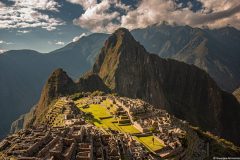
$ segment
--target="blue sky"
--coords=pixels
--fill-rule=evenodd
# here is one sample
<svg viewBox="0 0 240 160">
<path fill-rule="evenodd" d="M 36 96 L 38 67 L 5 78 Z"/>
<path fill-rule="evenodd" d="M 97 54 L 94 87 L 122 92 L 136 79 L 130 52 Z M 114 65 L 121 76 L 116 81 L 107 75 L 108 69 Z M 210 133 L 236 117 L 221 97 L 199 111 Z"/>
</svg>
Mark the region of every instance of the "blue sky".
<svg viewBox="0 0 240 160">
<path fill-rule="evenodd" d="M 167 21 L 171 24 L 188 25 L 195 27 L 202 27 L 217 28 L 229 25 L 234 27 L 240 29 L 240 0 L 0 0 L 0 52 L 15 49 L 31 49 L 46 53 L 61 47 L 80 38 L 81 36 L 96 32 L 110 33 L 119 27 L 125 27 L 131 30 L 137 28 L 143 28 L 163 21 Z"/>
</svg>

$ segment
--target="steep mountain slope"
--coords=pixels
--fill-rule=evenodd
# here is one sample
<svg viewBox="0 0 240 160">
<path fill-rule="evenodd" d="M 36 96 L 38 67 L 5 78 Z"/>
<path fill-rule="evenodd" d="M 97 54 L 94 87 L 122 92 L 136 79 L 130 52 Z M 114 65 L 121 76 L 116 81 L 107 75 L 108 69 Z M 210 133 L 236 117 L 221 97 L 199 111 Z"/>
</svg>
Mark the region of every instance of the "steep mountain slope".
<svg viewBox="0 0 240 160">
<path fill-rule="evenodd" d="M 204 70 L 210 74 L 213 79 L 217 82 L 219 86 L 225 90 L 232 92 L 234 89 L 240 85 L 240 70 L 237 68 L 240 68 L 240 32 L 234 28 L 229 27 L 218 29 L 212 30 L 206 29 L 192 28 L 188 26 L 172 26 L 163 24 L 161 25 L 157 25 L 142 29 L 133 30 L 132 33 L 134 37 L 144 45 L 149 52 L 156 53 L 161 57 L 169 58 L 173 58 L 177 60 L 185 62 L 189 64 L 193 64 Z"/>
<path fill-rule="evenodd" d="M 233 93 L 233 94 L 238 100 L 240 103 L 240 88 L 236 89 Z"/>
<path fill-rule="evenodd" d="M 98 51 L 104 42 L 104 41 L 107 36 L 106 34 L 100 34 L 96 33 L 86 37 L 82 37 L 79 41 L 71 43 L 63 48 L 48 54 L 42 54 L 38 52 L 29 50 L 12 50 L 0 55 L 0 88 L 1 86 L 0 95 L 0 105 L 1 109 L 0 116 L 5 120 L 0 122 L 0 138 L 8 133 L 10 129 L 11 123 L 13 121 L 22 114 L 27 112 L 37 101 L 39 99 L 40 93 L 45 81 L 47 80 L 48 75 L 50 75 L 53 70 L 60 67 L 65 69 L 69 74 L 69 75 L 75 79 L 80 75 L 91 67 L 92 60 L 93 59 L 89 57 L 96 55 Z"/>
<path fill-rule="evenodd" d="M 230 94 L 223 92 L 206 72 L 192 65 L 188 65 L 184 63 L 169 59 L 163 59 L 146 51 L 143 46 L 136 41 L 128 30 L 123 28 L 119 29 L 109 37 L 105 43 L 93 68 L 93 72 L 98 74 L 104 80 L 105 84 L 120 95 L 135 98 L 140 98 L 156 106 L 166 109 L 166 110 L 179 118 L 184 119 L 190 122 L 194 125 L 201 127 L 236 143 L 239 144 L 240 140 L 238 135 L 240 131 L 240 106 L 236 99 Z"/>
<path fill-rule="evenodd" d="M 66 72 L 61 69 L 56 69 L 50 76 L 45 84 L 41 93 L 41 96 L 33 112 L 33 116 L 32 116 L 24 122 L 22 126 L 16 126 L 19 128 L 23 128 L 24 125 L 27 126 L 31 125 L 32 123 L 36 124 L 39 120 L 44 114 L 48 109 L 48 107 L 53 100 L 59 97 L 76 93 L 77 92 L 85 92 L 102 91 L 106 93 L 111 92 L 108 88 L 99 77 L 97 74 L 90 73 L 90 72 L 84 75 L 76 82 L 75 82 L 68 76 Z M 13 130 L 14 131 L 16 127 L 12 126 Z M 24 116 L 28 116 L 31 112 L 26 115 Z"/>
</svg>

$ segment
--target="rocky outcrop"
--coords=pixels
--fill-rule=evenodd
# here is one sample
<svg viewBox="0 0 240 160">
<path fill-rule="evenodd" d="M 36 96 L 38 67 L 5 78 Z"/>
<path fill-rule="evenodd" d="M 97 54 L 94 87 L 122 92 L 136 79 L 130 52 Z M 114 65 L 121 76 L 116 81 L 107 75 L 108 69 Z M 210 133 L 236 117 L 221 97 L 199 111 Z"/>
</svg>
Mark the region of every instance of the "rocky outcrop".
<svg viewBox="0 0 240 160">
<path fill-rule="evenodd" d="M 97 90 L 102 91 L 106 93 L 110 92 L 110 89 L 104 84 L 102 80 L 98 75 L 91 72 L 87 72 L 89 73 L 84 74 L 79 80 L 76 84 L 77 88 L 77 92 L 83 91 L 88 92 L 92 92 Z"/>
<path fill-rule="evenodd" d="M 42 91 L 41 96 L 36 108 L 36 114 L 39 115 L 50 103 L 54 98 L 75 92 L 76 88 L 75 84 L 71 78 L 69 77 L 68 76 L 66 72 L 61 69 L 56 69 L 51 75 L 46 82 Z"/>
<path fill-rule="evenodd" d="M 236 89 L 233 93 L 233 94 L 237 99 L 240 103 L 240 88 Z"/>
<path fill-rule="evenodd" d="M 204 129 L 212 132 L 234 142 L 239 144 L 240 139 L 237 133 L 240 133 L 240 107 L 235 98 L 230 94 L 223 92 L 206 72 L 192 65 L 190 65 L 170 59 L 163 59 L 155 55 L 148 53 L 133 37 L 127 29 L 120 28 L 107 39 L 93 68 L 93 72 L 98 74 L 102 78 L 106 85 L 119 94 L 119 95 L 134 98 L 140 98 L 154 105 L 165 109 L 177 117 L 188 121 L 194 125 L 199 126 Z"/>
<path fill-rule="evenodd" d="M 92 92 L 98 90 L 105 92 L 109 92 L 109 90 L 98 75 L 90 72 L 81 77 L 78 82 L 75 83 L 67 74 L 66 72 L 61 69 L 56 69 L 51 75 L 48 79 L 42 91 L 41 96 L 36 108 L 36 114 L 40 113 L 49 105 L 52 100 L 58 97 L 72 94 L 76 92 Z"/>
</svg>

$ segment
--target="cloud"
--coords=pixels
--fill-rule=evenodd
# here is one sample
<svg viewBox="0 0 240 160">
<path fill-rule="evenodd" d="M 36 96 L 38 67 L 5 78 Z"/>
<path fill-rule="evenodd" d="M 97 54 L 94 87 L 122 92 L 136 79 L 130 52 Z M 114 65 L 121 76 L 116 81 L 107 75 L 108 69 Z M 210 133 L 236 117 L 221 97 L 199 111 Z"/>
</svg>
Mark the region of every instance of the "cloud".
<svg viewBox="0 0 240 160">
<path fill-rule="evenodd" d="M 74 20 L 74 24 L 87 29 L 94 32 L 111 32 L 120 27 L 125 27 L 129 29 L 143 28 L 151 25 L 160 23 L 166 21 L 171 24 L 185 25 L 189 25 L 193 27 L 200 27 L 207 26 L 210 28 L 217 28 L 226 26 L 230 25 L 236 28 L 240 29 L 240 0 L 196 0 L 202 4 L 202 8 L 196 11 L 192 10 L 194 4 L 189 2 L 184 8 L 183 5 L 175 0 L 142 0 L 133 8 L 123 3 L 119 0 L 103 0 L 97 3 L 94 1 L 90 6 L 90 2 L 86 4 L 82 2 L 88 2 L 90 1 L 74 0 L 68 0 L 71 1 L 75 1 L 76 4 L 82 5 L 85 11 L 80 17 Z"/>
<path fill-rule="evenodd" d="M 97 0 L 67 0 L 67 1 L 72 3 L 81 5 L 83 8 L 84 10 L 85 8 L 85 10 L 94 6 L 97 4 Z"/>
<path fill-rule="evenodd" d="M 62 25 L 65 23 L 63 21 L 56 18 L 51 17 L 45 13 L 41 12 L 42 11 L 58 12 L 59 10 L 57 9 L 61 6 L 54 0 L 13 0 L 14 4 L 13 5 L 0 7 L 0 29 L 21 28 L 27 28 L 40 27 L 50 31 L 56 29 L 57 26 Z"/>
<path fill-rule="evenodd" d="M 16 32 L 25 34 L 27 33 L 30 33 L 32 31 L 30 30 L 19 30 Z"/>
<path fill-rule="evenodd" d="M 82 38 L 83 36 L 87 36 L 87 34 L 86 33 L 82 33 L 82 34 L 73 38 L 72 42 L 75 42 Z"/>
<path fill-rule="evenodd" d="M 66 42 L 59 41 L 54 44 L 59 45 L 64 45 L 65 43 Z"/>
<path fill-rule="evenodd" d="M 11 45 L 15 43 L 9 42 L 5 42 L 7 41 L 0 40 L 0 44 Z"/>
<path fill-rule="evenodd" d="M 122 17 L 121 25 L 131 29 L 138 28 L 142 28 L 154 24 L 164 21 L 171 23 L 176 23 L 182 25 L 189 25 L 194 27 L 198 27 L 207 26 L 214 28 L 221 27 L 228 25 L 227 23 L 218 23 L 226 18 L 233 20 L 235 15 L 240 13 L 239 8 L 240 3 L 236 1 L 232 0 L 231 2 L 225 3 L 225 0 L 218 0 L 213 3 L 211 2 L 215 0 L 202 0 L 203 9 L 196 12 L 191 10 L 192 6 L 190 4 L 185 8 L 178 9 L 178 5 L 175 1 L 169 0 L 153 0 L 151 1 L 143 0 L 137 8 L 136 10 L 131 11 L 126 15 Z M 229 23 L 237 28 L 240 28 L 234 23 Z M 220 5 L 218 5 L 220 1 Z M 239 22 L 240 18 L 238 21 Z"/>
<path fill-rule="evenodd" d="M 88 6 L 84 6 L 82 7 L 86 10 L 85 11 L 79 18 L 75 19 L 74 19 L 73 23 L 82 27 L 82 28 L 86 28 L 94 32 L 110 32 L 114 31 L 118 26 L 119 28 L 119 21 L 121 17 L 121 12 L 116 10 L 121 9 L 122 12 L 127 11 L 128 11 L 130 7 L 119 2 L 116 1 L 118 0 L 103 0 L 99 3 L 93 3 L 92 5 Z M 111 8 L 113 8 L 117 11 L 112 11 Z"/>
<path fill-rule="evenodd" d="M 192 23 L 196 25 L 206 23 L 210 23 L 214 21 L 216 21 L 220 19 L 220 20 L 224 18 L 228 18 L 228 17 L 233 15 L 239 12 L 240 12 L 240 5 L 236 6 L 227 10 L 216 12 L 210 14 L 202 15 L 198 17 L 194 18 L 193 19 Z"/>
</svg>

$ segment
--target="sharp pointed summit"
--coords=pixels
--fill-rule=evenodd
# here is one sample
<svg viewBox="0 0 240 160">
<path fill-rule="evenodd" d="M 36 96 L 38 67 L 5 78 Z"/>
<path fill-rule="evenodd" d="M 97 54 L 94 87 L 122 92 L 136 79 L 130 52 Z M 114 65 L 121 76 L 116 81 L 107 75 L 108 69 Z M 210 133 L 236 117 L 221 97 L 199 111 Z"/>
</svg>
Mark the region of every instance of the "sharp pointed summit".
<svg viewBox="0 0 240 160">
<path fill-rule="evenodd" d="M 37 115 L 43 111 L 49 104 L 53 99 L 59 96 L 64 96 L 62 95 L 68 94 L 74 91 L 75 89 L 75 85 L 73 81 L 67 74 L 63 69 L 59 68 L 53 71 L 53 72 L 48 79 L 42 91 L 40 99 L 38 103 L 38 108 L 37 106 L 36 111 Z"/>
<path fill-rule="evenodd" d="M 114 73 L 118 71 L 119 67 L 125 66 L 123 65 L 125 64 L 132 63 L 132 61 L 142 61 L 144 57 L 148 54 L 143 46 L 138 42 L 137 42 L 128 30 L 124 28 L 121 28 L 117 30 L 105 41 L 105 43 L 104 47 L 101 50 L 99 55 L 93 67 L 93 72 L 95 73 L 99 73 L 99 75 L 106 83 L 111 89 L 115 89 L 115 84 Z"/>
</svg>

